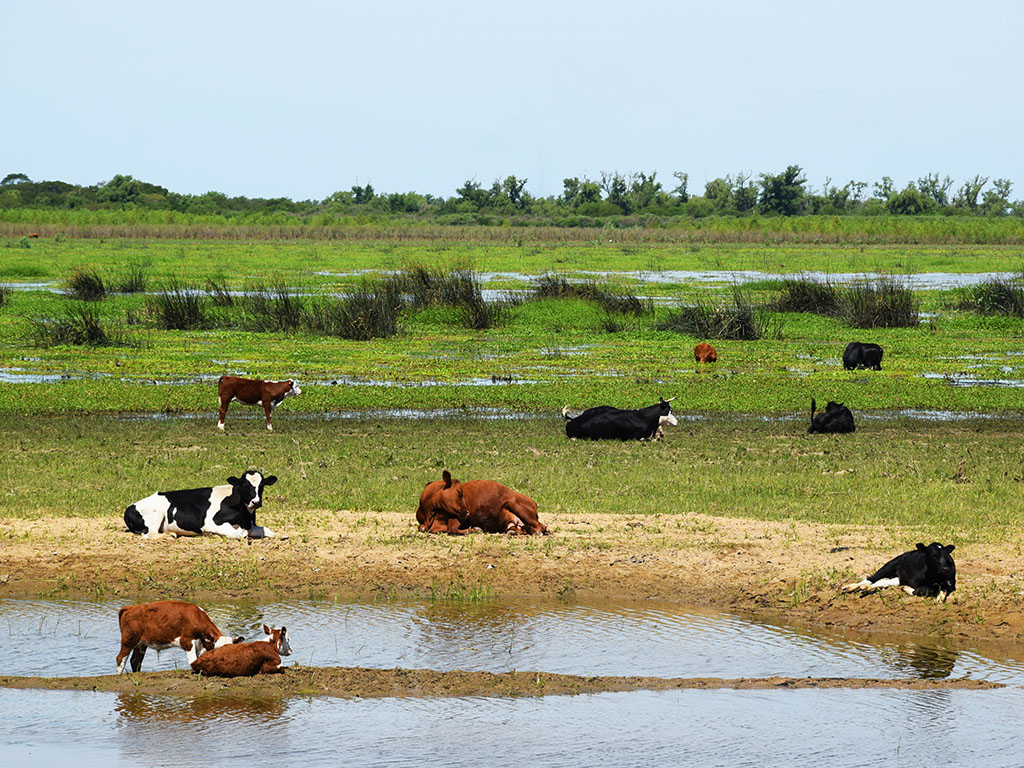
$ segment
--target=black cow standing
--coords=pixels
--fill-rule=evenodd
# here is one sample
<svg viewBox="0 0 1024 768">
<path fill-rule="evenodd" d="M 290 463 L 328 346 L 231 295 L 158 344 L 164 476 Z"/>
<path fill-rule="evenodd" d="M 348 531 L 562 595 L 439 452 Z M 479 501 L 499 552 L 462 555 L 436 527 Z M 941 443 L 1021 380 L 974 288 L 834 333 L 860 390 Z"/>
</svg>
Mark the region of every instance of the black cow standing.
<svg viewBox="0 0 1024 768">
<path fill-rule="evenodd" d="M 678 422 L 672 413 L 670 403 L 673 398 L 666 400 L 662 398 L 659 403 L 642 409 L 632 410 L 619 409 L 609 406 L 600 406 L 589 409 L 572 419 L 568 414 L 568 405 L 561 412 L 566 420 L 566 433 L 568 437 L 584 439 L 653 440 L 660 436 L 662 425 L 676 426 Z"/>
<path fill-rule="evenodd" d="M 816 402 L 812 397 L 811 414 L 811 423 L 807 433 L 851 433 L 856 430 L 852 413 L 844 404 L 829 401 L 823 411 L 816 413 Z"/>
<path fill-rule="evenodd" d="M 864 369 L 881 370 L 881 361 L 883 354 L 883 348 L 877 344 L 872 343 L 850 342 L 845 349 L 842 358 L 843 365 L 845 370 Z"/>
<path fill-rule="evenodd" d="M 888 562 L 873 574 L 859 582 L 842 586 L 843 592 L 860 591 L 868 592 L 892 586 L 899 586 L 909 594 L 923 596 L 938 593 L 937 601 L 944 601 L 956 588 L 956 566 L 951 554 L 955 547 L 934 542 L 926 546 L 919 542 L 915 549 L 899 555 Z"/>
</svg>

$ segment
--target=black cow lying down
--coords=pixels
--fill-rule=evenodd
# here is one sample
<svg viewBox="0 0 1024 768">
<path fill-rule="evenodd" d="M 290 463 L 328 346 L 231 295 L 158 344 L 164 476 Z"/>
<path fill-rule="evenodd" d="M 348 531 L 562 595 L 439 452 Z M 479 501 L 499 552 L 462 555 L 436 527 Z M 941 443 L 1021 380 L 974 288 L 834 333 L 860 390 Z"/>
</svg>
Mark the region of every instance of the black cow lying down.
<svg viewBox="0 0 1024 768">
<path fill-rule="evenodd" d="M 852 413 L 844 404 L 829 401 L 823 411 L 816 413 L 816 402 L 812 397 L 811 416 L 811 423 L 807 433 L 851 433 L 855 431 L 855 426 Z"/>
<path fill-rule="evenodd" d="M 934 542 L 926 546 L 919 542 L 915 549 L 899 555 L 888 562 L 873 574 L 859 582 L 845 585 L 841 588 L 843 592 L 861 591 L 868 592 L 892 586 L 899 586 L 909 594 L 923 596 L 938 593 L 937 601 L 944 601 L 956 588 L 956 568 L 951 552 L 955 549 L 954 545 L 944 545 Z"/>
<path fill-rule="evenodd" d="M 846 370 L 863 369 L 882 370 L 881 361 L 883 354 L 883 349 L 880 345 L 873 343 L 850 342 L 845 349 L 842 358 L 843 365 Z"/>
<path fill-rule="evenodd" d="M 575 417 L 568 416 L 568 405 L 563 409 L 562 414 L 566 421 L 566 433 L 568 437 L 584 439 L 653 440 L 661 436 L 663 424 L 674 426 L 679 424 L 672 413 L 670 403 L 674 398 L 667 400 L 662 398 L 659 403 L 642 409 L 630 410 L 619 409 L 609 406 L 600 406 L 589 409 Z"/>
</svg>

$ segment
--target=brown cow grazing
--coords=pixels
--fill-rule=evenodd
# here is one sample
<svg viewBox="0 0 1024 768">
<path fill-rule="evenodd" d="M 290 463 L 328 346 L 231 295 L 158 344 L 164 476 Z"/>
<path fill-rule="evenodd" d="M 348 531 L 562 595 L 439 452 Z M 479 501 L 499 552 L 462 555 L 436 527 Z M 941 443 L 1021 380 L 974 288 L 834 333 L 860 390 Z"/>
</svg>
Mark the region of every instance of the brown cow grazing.
<svg viewBox="0 0 1024 768">
<path fill-rule="evenodd" d="M 201 656 L 191 663 L 192 672 L 207 676 L 228 677 L 251 676 L 261 674 L 284 673 L 281 663 L 281 655 L 291 655 L 291 648 L 288 642 L 286 628 L 272 629 L 264 623 L 263 628 L 267 637 L 256 641 L 223 646 Z"/>
<path fill-rule="evenodd" d="M 291 380 L 280 382 L 273 382 L 256 379 L 248 379 L 232 376 L 221 376 L 218 382 L 218 391 L 220 403 L 218 429 L 224 430 L 224 422 L 229 403 L 234 399 L 245 405 L 255 405 L 262 404 L 265 412 L 267 429 L 272 432 L 271 419 L 271 411 L 282 402 L 285 397 L 301 394 L 301 389 Z"/>
<path fill-rule="evenodd" d="M 179 647 L 186 651 L 190 665 L 204 652 L 241 641 L 242 637 L 234 638 L 222 634 L 202 609 L 196 605 L 188 602 L 168 600 L 124 607 L 118 613 L 121 632 L 121 648 L 116 658 L 118 675 L 124 671 L 126 658 L 131 652 L 131 668 L 134 673 L 139 671 L 147 648 L 165 649 Z"/>
<path fill-rule="evenodd" d="M 717 361 L 717 354 L 715 349 L 712 345 L 702 342 L 695 347 L 694 352 L 696 363 L 713 363 Z"/>
<path fill-rule="evenodd" d="M 547 534 L 547 528 L 539 522 L 537 504 L 530 498 L 494 481 L 476 480 L 462 483 L 445 470 L 442 474 L 442 480 L 428 483 L 421 494 L 416 516 L 420 531 L 453 535 L 464 535 L 475 530 L 486 532 L 528 535 Z"/>
</svg>

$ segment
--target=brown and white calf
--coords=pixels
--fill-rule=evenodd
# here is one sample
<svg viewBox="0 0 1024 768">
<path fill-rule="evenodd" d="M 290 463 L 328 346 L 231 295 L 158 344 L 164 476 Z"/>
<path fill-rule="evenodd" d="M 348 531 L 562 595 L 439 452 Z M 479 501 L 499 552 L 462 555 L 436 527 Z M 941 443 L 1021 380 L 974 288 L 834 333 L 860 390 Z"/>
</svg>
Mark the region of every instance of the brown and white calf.
<svg viewBox="0 0 1024 768">
<path fill-rule="evenodd" d="M 131 671 L 139 672 L 147 647 L 162 650 L 178 646 L 187 652 L 189 664 L 193 663 L 201 653 L 244 640 L 224 635 L 200 607 L 192 603 L 182 601 L 168 600 L 123 607 L 118 614 L 121 633 L 121 648 L 116 658 L 118 675 L 125 671 L 125 659 L 131 653 Z"/>
<path fill-rule="evenodd" d="M 272 431 L 271 420 L 271 412 L 287 397 L 301 394 L 301 389 L 291 380 L 276 382 L 230 376 L 221 376 L 218 382 L 218 393 L 220 403 L 218 429 L 225 430 L 224 424 L 228 406 L 233 399 L 245 405 L 262 405 L 265 413 L 267 430 Z"/>
<path fill-rule="evenodd" d="M 229 677 L 250 676 L 261 674 L 284 673 L 281 663 L 281 656 L 291 655 L 291 648 L 287 638 L 286 628 L 273 629 L 264 624 L 263 629 L 267 636 L 261 640 L 223 646 L 201 656 L 191 663 L 191 669 L 196 673 L 207 676 Z"/>
</svg>

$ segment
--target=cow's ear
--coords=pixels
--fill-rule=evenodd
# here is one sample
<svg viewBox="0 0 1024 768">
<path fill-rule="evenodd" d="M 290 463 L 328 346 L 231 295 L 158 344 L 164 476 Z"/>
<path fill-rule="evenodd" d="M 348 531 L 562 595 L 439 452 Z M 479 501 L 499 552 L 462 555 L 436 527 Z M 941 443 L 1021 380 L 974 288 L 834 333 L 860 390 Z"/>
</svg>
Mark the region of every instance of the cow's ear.
<svg viewBox="0 0 1024 768">
<path fill-rule="evenodd" d="M 451 487 L 452 483 L 452 478 L 450 473 L 448 470 L 444 470 L 442 474 L 442 478 L 445 484 L 445 488 Z"/>
<path fill-rule="evenodd" d="M 268 635 L 272 634 L 272 631 L 270 627 L 264 623 L 263 625 L 263 629 L 264 633 Z"/>
<path fill-rule="evenodd" d="M 952 552 L 955 548 L 955 545 L 947 545 L 944 549 L 947 554 Z"/>
<path fill-rule="evenodd" d="M 228 478 L 227 477 L 227 482 L 232 485 L 237 485 L 241 483 L 241 481 L 236 477 L 232 476 Z"/>
<path fill-rule="evenodd" d="M 276 483 L 278 479 L 276 476 L 266 476 L 263 481 L 264 485 L 272 485 Z"/>
<path fill-rule="evenodd" d="M 917 549 L 922 551 L 926 551 L 927 547 L 922 543 L 917 543 L 916 546 Z"/>
</svg>

